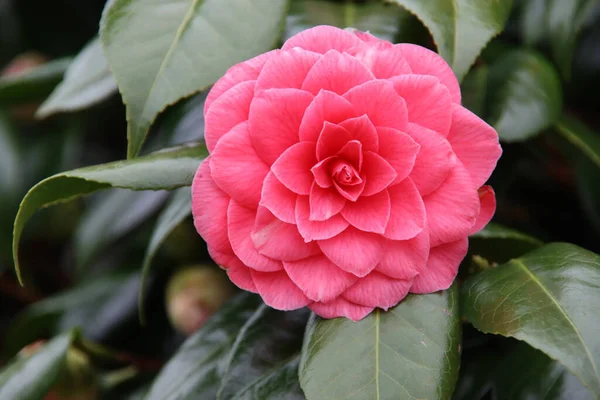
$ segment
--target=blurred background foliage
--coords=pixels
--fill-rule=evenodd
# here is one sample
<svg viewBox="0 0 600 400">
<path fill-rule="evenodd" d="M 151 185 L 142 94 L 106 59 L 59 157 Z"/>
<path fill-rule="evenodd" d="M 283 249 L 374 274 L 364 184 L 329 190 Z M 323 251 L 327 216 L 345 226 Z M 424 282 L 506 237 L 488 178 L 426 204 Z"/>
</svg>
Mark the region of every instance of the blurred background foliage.
<svg viewBox="0 0 600 400">
<path fill-rule="evenodd" d="M 41 380 L 32 374 L 18 384 L 29 389 L 18 398 L 141 399 L 153 378 L 195 328 L 183 328 L 173 321 L 174 294 L 167 295 L 167 284 L 186 266 L 212 263 L 201 239 L 195 232 L 189 213 L 189 192 L 184 188 L 171 192 L 110 189 L 45 208 L 31 219 L 24 231 L 19 250 L 25 287 L 20 287 L 14 271 L 11 250 L 13 224 L 20 201 L 34 184 L 58 172 L 125 159 L 127 151 L 125 108 L 98 45 L 97 33 L 105 0 L 0 0 L 0 247 L 0 361 L 5 364 L 27 345 L 55 337 L 38 352 Z M 499 202 L 493 226 L 473 239 L 461 275 L 505 261 L 539 247 L 543 242 L 566 241 L 600 253 L 600 124 L 597 95 L 600 91 L 600 4 L 587 0 L 515 0 L 504 31 L 488 44 L 462 82 L 464 104 L 499 130 L 505 151 L 491 180 Z M 579 399 L 594 397 L 558 363 L 522 342 L 484 335 L 464 324 L 462 371 L 454 399 Z M 304 29 L 321 24 L 358 28 L 395 42 L 412 42 L 435 49 L 435 41 L 420 20 L 400 6 L 412 2 L 292 0 L 280 42 Z M 206 91 L 169 105 L 151 128 L 141 154 L 203 138 L 203 107 Z M 283 365 L 295 375 L 303 328 L 308 316 L 303 312 L 286 314 L 270 310 L 258 311 L 258 332 L 287 332 L 285 337 L 273 336 L 263 349 L 271 365 Z M 280 381 L 235 398 L 302 398 L 295 379 Z M 242 322 L 225 319 L 234 335 L 257 305 L 244 298 L 236 300 L 248 309 L 235 311 Z M 149 272 L 142 301 L 145 324 L 140 324 L 138 309 L 143 268 Z M 218 291 L 215 309 L 201 311 L 210 314 L 230 295 L 231 288 Z M 217 367 L 208 362 L 198 374 L 216 374 Z M 0 391 L 0 398 L 10 399 L 9 384 Z M 194 308 L 196 299 L 186 298 L 182 307 Z M 207 331 L 221 329 L 212 318 Z M 194 340 L 211 341 L 208 333 Z M 70 76 L 70 85 L 60 84 Z M 507 225 L 523 233 L 500 227 Z"/>
</svg>

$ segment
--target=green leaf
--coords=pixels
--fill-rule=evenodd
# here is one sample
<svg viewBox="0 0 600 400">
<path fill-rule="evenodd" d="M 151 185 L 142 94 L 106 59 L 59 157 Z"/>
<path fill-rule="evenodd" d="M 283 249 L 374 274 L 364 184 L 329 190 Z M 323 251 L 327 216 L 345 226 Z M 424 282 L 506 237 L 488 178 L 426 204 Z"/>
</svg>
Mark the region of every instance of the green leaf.
<svg viewBox="0 0 600 400">
<path fill-rule="evenodd" d="M 93 105 L 105 99 L 117 91 L 116 83 L 108 67 L 99 39 L 96 37 L 87 44 L 83 49 L 73 60 L 66 71 L 64 79 L 55 89 L 50 96 L 39 108 L 36 113 L 36 117 L 43 118 L 58 112 L 67 112 L 81 110 Z"/>
<path fill-rule="evenodd" d="M 73 339 L 74 333 L 65 333 L 53 339 L 47 343 L 36 353 L 30 357 L 20 356 L 0 372 L 0 400 L 41 400 L 46 394 L 58 380 L 65 364 L 67 351 Z"/>
<path fill-rule="evenodd" d="M 490 121 L 499 133 L 500 139 L 506 142 L 513 142 L 526 140 L 536 135 L 557 121 L 560 116 L 562 105 L 562 94 L 559 76 L 554 67 L 542 56 L 537 53 L 527 50 L 515 50 L 505 55 L 490 67 Z"/>
<path fill-rule="evenodd" d="M 574 146 L 580 150 L 593 162 L 600 168 L 600 134 L 591 130 L 584 124 L 578 120 L 569 116 L 563 115 L 561 119 L 555 125 L 557 132 L 567 140 Z"/>
<path fill-rule="evenodd" d="M 298 378 L 298 368 L 300 360 L 300 356 L 298 355 L 276 369 L 261 377 L 236 395 L 235 400 L 304 400 L 306 399 L 299 385 Z"/>
<path fill-rule="evenodd" d="M 120 161 L 87 167 L 57 174 L 42 181 L 29 190 L 21 203 L 14 225 L 13 240 L 13 255 L 16 272 L 22 283 L 18 256 L 18 247 L 21 234 L 26 222 L 38 209 L 72 200 L 80 196 L 111 187 L 125 188 L 135 190 L 170 190 L 183 186 L 189 186 L 200 162 L 206 155 L 206 148 L 203 143 L 194 145 L 180 146 L 151 154 L 134 160 Z"/>
<path fill-rule="evenodd" d="M 21 75 L 4 77 L 0 78 L 0 107 L 21 104 L 29 102 L 42 100 L 49 95 L 56 86 L 62 79 L 71 61 L 70 59 L 65 58 L 52 61 L 41 65 Z"/>
<path fill-rule="evenodd" d="M 524 341 L 562 363 L 596 394 L 600 396 L 600 376 L 598 369 L 600 358 L 600 338 L 597 334 L 600 322 L 596 316 L 600 315 L 600 256 L 570 244 L 555 242 L 496 268 L 487 270 L 474 276 L 464 283 L 462 290 L 463 311 L 470 322 L 480 331 L 516 338 Z"/>
<path fill-rule="evenodd" d="M 447 291 L 425 295 L 409 295 L 400 304 L 386 312 L 377 309 L 358 323 L 344 318 L 325 320 L 317 318 L 310 319 L 306 332 L 299 375 L 301 386 L 309 400 L 332 399 L 374 399 L 381 400 L 405 398 L 450 399 L 458 374 L 459 361 L 460 327 L 458 304 L 458 292 L 454 286 Z"/>
<path fill-rule="evenodd" d="M 487 88 L 489 69 L 487 66 L 482 66 L 473 70 L 472 69 L 461 84 L 462 102 L 463 106 L 482 118 L 484 117 L 485 103 Z"/>
<path fill-rule="evenodd" d="M 543 246 L 543 242 L 533 237 L 495 223 L 490 223 L 481 231 L 473 235 L 469 239 L 469 249 L 471 253 L 483 256 L 488 260 L 499 263 L 503 263 L 508 261 L 512 258 L 518 257 L 528 252 Z"/>
<path fill-rule="evenodd" d="M 168 236 L 185 218 L 191 214 L 191 188 L 182 188 L 176 190 L 166 206 L 158 218 L 143 261 L 142 268 L 142 278 L 141 287 L 139 293 L 139 308 L 140 320 L 144 322 L 144 311 L 143 307 L 145 294 L 146 280 L 150 271 L 151 261 L 161 245 Z"/>
<path fill-rule="evenodd" d="M 398 23 L 403 11 L 395 7 L 378 2 L 367 2 L 360 4 L 353 2 L 331 2 L 319 0 L 293 0 L 291 4 L 284 35 L 286 40 L 295 34 L 318 25 L 329 25 L 341 28 L 351 27 L 364 31 L 368 31 L 379 38 L 390 41 L 394 41 L 399 29 Z"/>
<path fill-rule="evenodd" d="M 207 88 L 217 80 L 233 65 L 271 49 L 277 43 L 287 8 L 287 0 L 162 0 L 151 2 L 144 0 L 115 0 L 107 4 L 101 22 L 101 40 L 110 66 L 116 78 L 127 109 L 128 131 L 128 159 L 137 155 L 156 116 L 167 106 L 182 98 Z"/>
<path fill-rule="evenodd" d="M 259 297 L 248 293 L 241 293 L 230 301 L 207 321 L 205 325 L 196 333 L 185 341 L 179 350 L 163 368 L 155 380 L 149 392 L 146 396 L 145 400 L 206 399 L 214 399 L 219 387 L 224 359 L 231 349 L 235 341 L 237 333 L 250 317 L 255 313 L 261 302 Z"/>
<path fill-rule="evenodd" d="M 491 39 L 502 31 L 510 13 L 512 6 L 512 0 L 436 0 L 430 1 L 414 0 L 387 0 L 404 7 L 418 17 L 430 31 L 440 54 L 450 65 L 460 81 L 466 74 L 482 50 Z"/>
<path fill-rule="evenodd" d="M 543 39 L 546 33 L 546 6 L 548 2 L 547 0 L 523 0 L 522 5 L 520 24 L 520 28 L 525 44 L 529 46 L 533 46 L 540 43 Z"/>
<path fill-rule="evenodd" d="M 237 399 L 296 398 L 302 393 L 298 384 L 297 373 L 290 382 L 286 377 L 287 373 L 281 374 L 281 370 L 291 360 L 297 360 L 302 344 L 303 332 L 309 314 L 304 310 L 289 312 L 276 311 L 263 304 L 241 329 L 234 344 L 227 360 L 217 398 L 221 400 Z M 286 384 L 281 386 L 265 385 L 266 381 L 272 382 L 276 381 Z"/>
<path fill-rule="evenodd" d="M 98 194 L 98 198 L 94 199 L 80 219 L 74 235 L 74 251 L 76 268 L 80 270 L 90 262 L 105 247 L 132 230 L 155 213 L 164 202 L 168 195 L 166 191 L 152 192 L 148 191 L 138 192 L 122 189 L 114 189 L 106 193 Z"/>
</svg>

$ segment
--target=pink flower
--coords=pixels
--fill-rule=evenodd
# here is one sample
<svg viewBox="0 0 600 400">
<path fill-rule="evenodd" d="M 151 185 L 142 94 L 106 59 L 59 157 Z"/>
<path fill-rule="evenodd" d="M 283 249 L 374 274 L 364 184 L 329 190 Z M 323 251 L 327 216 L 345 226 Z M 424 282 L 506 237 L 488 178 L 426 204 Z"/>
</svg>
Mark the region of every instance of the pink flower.
<svg viewBox="0 0 600 400">
<path fill-rule="evenodd" d="M 484 184 L 492 172 L 501 153 L 496 131 L 461 105 L 460 87 L 451 69 L 440 55 L 412 44 L 392 44 L 362 32 L 319 26 L 290 38 L 281 48 L 234 66 L 213 86 L 205 104 L 205 137 L 210 155 L 200 166 L 193 182 L 193 213 L 196 228 L 207 243 L 211 257 L 228 272 L 230 279 L 242 289 L 258 293 L 269 306 L 286 311 L 307 306 L 325 319 L 342 316 L 358 321 L 377 307 L 388 310 L 410 293 L 429 293 L 450 287 L 468 247 L 467 237 L 487 225 L 495 210 L 494 191 Z"/>
</svg>

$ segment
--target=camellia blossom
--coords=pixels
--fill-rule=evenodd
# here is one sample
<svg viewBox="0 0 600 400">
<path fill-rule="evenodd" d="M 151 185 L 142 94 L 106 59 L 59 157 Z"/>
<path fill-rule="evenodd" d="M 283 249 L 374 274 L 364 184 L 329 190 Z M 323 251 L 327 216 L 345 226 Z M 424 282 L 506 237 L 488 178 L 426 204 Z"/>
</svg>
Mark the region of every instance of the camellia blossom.
<svg viewBox="0 0 600 400">
<path fill-rule="evenodd" d="M 408 293 L 430 293 L 450 287 L 468 247 L 468 236 L 485 227 L 495 211 L 494 190 L 485 185 L 501 154 L 496 131 L 461 105 L 461 92 L 454 73 L 438 54 L 413 44 L 393 44 L 363 32 L 320 26 L 298 33 L 278 49 L 233 66 L 212 88 L 205 103 L 205 139 L 210 155 L 199 167 L 192 185 L 194 225 L 207 243 L 210 255 L 240 288 L 258 293 L 269 306 L 285 311 L 307 306 L 323 318 L 344 317 L 359 321 L 375 308 L 389 309 L 399 303 Z"/>
</svg>

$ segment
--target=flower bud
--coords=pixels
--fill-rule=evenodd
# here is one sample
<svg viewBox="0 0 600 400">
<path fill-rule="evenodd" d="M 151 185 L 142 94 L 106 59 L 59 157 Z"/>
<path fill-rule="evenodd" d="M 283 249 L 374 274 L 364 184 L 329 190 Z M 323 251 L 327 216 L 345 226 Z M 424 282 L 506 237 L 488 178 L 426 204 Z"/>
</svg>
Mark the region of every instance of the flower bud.
<svg viewBox="0 0 600 400">
<path fill-rule="evenodd" d="M 225 273 L 215 268 L 207 266 L 193 266 L 181 270 L 175 273 L 169 282 L 166 294 L 166 305 L 169 319 L 176 330 L 187 336 L 191 335 L 203 325 L 207 319 L 223 305 L 234 293 L 234 287 L 230 282 Z"/>
</svg>

